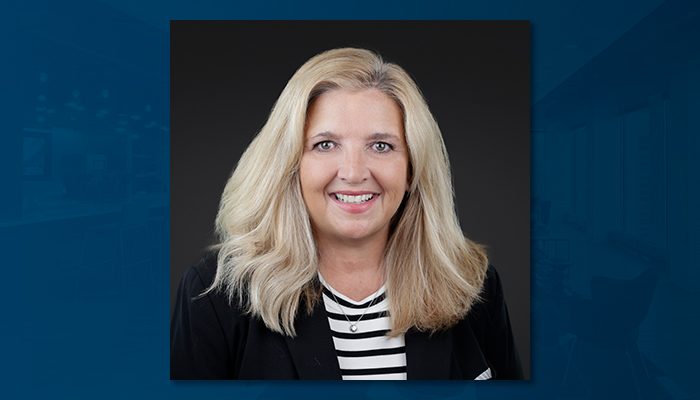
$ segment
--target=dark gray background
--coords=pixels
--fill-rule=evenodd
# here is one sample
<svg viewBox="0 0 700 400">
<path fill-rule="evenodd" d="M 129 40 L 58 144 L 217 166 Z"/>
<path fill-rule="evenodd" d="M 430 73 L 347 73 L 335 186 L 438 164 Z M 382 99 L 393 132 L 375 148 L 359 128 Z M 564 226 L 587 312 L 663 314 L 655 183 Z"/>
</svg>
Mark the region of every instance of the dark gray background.
<svg viewBox="0 0 700 400">
<path fill-rule="evenodd" d="M 362 47 L 377 51 L 388 61 L 398 63 L 415 79 L 442 131 L 451 162 L 457 207 L 463 231 L 468 237 L 487 246 L 490 259 L 501 275 L 516 340 L 521 356 L 526 377 L 530 377 L 530 24 L 525 21 L 484 22 L 462 21 L 329 21 L 324 22 L 298 21 L 176 21 L 171 23 L 171 312 L 179 280 L 186 268 L 198 260 L 207 246 L 214 243 L 213 228 L 221 192 L 239 157 L 266 120 L 275 101 L 291 76 L 309 58 L 324 50 L 340 47 Z"/>
</svg>

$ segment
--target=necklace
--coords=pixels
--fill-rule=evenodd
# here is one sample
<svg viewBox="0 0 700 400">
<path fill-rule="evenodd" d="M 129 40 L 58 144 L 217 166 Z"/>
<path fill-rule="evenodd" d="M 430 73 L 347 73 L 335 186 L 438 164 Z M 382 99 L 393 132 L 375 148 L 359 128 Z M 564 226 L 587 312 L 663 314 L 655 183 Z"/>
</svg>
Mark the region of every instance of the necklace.
<svg viewBox="0 0 700 400">
<path fill-rule="evenodd" d="M 334 300 L 340 309 L 343 315 L 349 324 L 349 328 L 350 332 L 355 333 L 358 331 L 357 323 L 359 323 L 369 309 L 374 303 L 378 296 L 376 296 L 377 292 L 382 289 L 381 288 L 373 294 L 373 298 L 360 316 L 355 322 L 351 321 L 345 312 L 342 306 L 335 295 L 332 290 L 329 290 L 334 299 Z"/>
</svg>

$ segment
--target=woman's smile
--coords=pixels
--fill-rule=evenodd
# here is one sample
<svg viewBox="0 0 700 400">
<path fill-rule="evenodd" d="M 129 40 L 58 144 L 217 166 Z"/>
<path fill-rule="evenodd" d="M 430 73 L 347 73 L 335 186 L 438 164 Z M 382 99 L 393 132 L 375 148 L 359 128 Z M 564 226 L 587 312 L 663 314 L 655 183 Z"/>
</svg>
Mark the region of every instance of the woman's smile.
<svg viewBox="0 0 700 400">
<path fill-rule="evenodd" d="M 379 193 L 371 192 L 361 192 L 344 191 L 340 192 L 333 192 L 329 197 L 343 210 L 349 213 L 356 214 L 366 212 L 369 208 L 373 206 L 378 199 L 380 195 Z"/>
</svg>

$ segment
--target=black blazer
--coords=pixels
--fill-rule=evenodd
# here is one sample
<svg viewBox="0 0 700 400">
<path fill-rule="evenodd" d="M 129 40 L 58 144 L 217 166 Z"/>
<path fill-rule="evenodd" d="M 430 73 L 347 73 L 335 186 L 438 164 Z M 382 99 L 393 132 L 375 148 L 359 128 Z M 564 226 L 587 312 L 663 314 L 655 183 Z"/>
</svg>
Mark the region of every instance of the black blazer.
<svg viewBox="0 0 700 400">
<path fill-rule="evenodd" d="M 188 269 L 181 281 L 171 325 L 171 379 L 303 379 L 307 380 L 342 379 L 323 304 L 320 300 L 310 316 L 302 306 L 295 322 L 297 337 L 291 338 L 267 329 L 260 319 L 244 315 L 234 301 L 232 306 L 223 294 L 215 293 L 193 300 L 213 281 L 216 269 L 216 256 L 212 254 Z M 473 379 L 489 369 L 494 379 L 522 379 L 522 371 L 513 339 L 506 305 L 504 301 L 500 279 L 495 269 L 490 265 L 482 292 L 483 301 L 474 305 L 466 317 L 450 329 L 430 335 L 416 330 L 409 330 L 405 336 L 408 379 Z"/>
</svg>

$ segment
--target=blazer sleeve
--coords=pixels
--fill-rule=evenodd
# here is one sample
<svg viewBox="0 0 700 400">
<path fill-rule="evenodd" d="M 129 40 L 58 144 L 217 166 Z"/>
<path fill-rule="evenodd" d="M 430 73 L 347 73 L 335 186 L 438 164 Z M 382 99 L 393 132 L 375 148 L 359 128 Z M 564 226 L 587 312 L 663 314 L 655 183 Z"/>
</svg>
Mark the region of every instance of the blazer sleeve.
<svg viewBox="0 0 700 400">
<path fill-rule="evenodd" d="M 215 305 L 215 301 L 210 295 L 200 296 L 208 285 L 202 277 L 200 268 L 193 266 L 187 270 L 179 285 L 176 303 L 171 323 L 170 379 L 225 379 L 230 378 L 229 346 L 227 342 L 225 330 Z"/>
<path fill-rule="evenodd" d="M 523 373 L 520 360 L 513 336 L 507 307 L 500 278 L 494 266 L 489 266 L 482 294 L 483 303 L 477 304 L 478 312 L 474 313 L 475 324 L 480 332 L 480 338 L 482 349 L 487 360 L 493 370 L 494 379 L 514 380 L 523 379 Z"/>
</svg>

